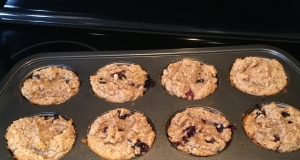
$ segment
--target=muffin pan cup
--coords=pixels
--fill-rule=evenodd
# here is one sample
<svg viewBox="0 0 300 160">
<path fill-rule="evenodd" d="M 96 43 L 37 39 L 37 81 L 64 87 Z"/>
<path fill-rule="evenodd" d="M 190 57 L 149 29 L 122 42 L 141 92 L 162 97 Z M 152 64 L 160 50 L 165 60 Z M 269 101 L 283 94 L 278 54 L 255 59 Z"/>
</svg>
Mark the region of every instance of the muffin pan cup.
<svg viewBox="0 0 300 160">
<path fill-rule="evenodd" d="M 266 46 L 254 45 L 256 46 L 243 46 L 208 48 L 182 49 L 166 50 L 122 51 L 96 52 L 73 52 L 51 53 L 44 53 L 31 56 L 17 63 L 4 78 L 0 84 L 0 134 L 3 138 L 0 138 L 0 159 L 5 160 L 14 159 L 7 147 L 6 140 L 4 136 L 9 125 L 15 120 L 38 113 L 47 112 L 54 112 L 63 114 L 73 119 L 73 123 L 76 128 L 76 141 L 71 151 L 61 159 L 65 160 L 84 159 L 94 160 L 102 158 L 97 155 L 89 148 L 87 144 L 82 144 L 81 140 L 86 138 L 89 125 L 100 115 L 110 110 L 123 107 L 132 110 L 136 110 L 142 113 L 152 121 L 155 127 L 156 133 L 156 137 L 153 145 L 149 151 L 144 155 L 135 159 L 155 160 L 160 159 L 180 160 L 185 159 L 189 160 L 204 159 L 214 160 L 221 159 L 241 160 L 252 159 L 300 159 L 300 150 L 289 153 L 279 153 L 261 148 L 252 142 L 244 132 L 242 125 L 243 114 L 250 108 L 257 104 L 274 101 L 288 104 L 300 110 L 300 101 L 298 97 L 300 93 L 300 63 L 287 53 L 277 48 Z M 185 154 L 172 147 L 166 135 L 166 124 L 171 115 L 180 109 L 197 105 L 212 107 L 221 112 L 230 120 L 231 124 L 236 124 L 237 130 L 226 148 L 220 153 L 216 155 L 207 157 L 198 157 Z M 148 90 L 145 95 L 132 102 L 120 103 L 111 103 L 97 97 L 92 90 L 90 83 L 90 76 L 95 74 L 99 68 L 111 63 L 124 61 L 138 64 L 147 71 L 151 78 L 156 82 L 156 86 Z M 243 58 L 247 56 L 256 56 L 277 59 L 283 66 L 288 77 L 288 85 L 284 90 L 277 94 L 270 96 L 253 96 L 242 92 L 231 85 L 229 78 L 229 72 L 236 58 Z M 171 96 L 163 87 L 160 83 L 160 77 L 163 69 L 171 63 L 187 57 L 194 59 L 207 64 L 214 65 L 218 73 L 218 87 L 214 93 L 200 100 L 187 100 Z M 57 105 L 41 106 L 29 103 L 22 95 L 20 89 L 25 78 L 35 69 L 52 65 L 63 65 L 70 66 L 81 80 L 81 84 L 78 93 L 70 99 L 63 103 Z"/>
<path fill-rule="evenodd" d="M 168 139 L 170 138 L 169 133 L 168 135 L 168 130 L 171 124 L 171 122 L 176 115 L 185 111 L 186 111 L 187 108 L 199 109 L 202 108 L 202 109 L 212 113 L 215 114 L 219 114 L 224 117 L 228 122 L 229 120 L 229 125 L 233 125 L 230 127 L 228 125 L 228 129 L 229 127 L 231 131 L 231 138 L 230 140 L 226 142 L 226 146 L 220 151 L 216 154 L 218 154 L 224 150 L 226 149 L 233 137 L 236 130 L 236 129 L 235 125 L 230 122 L 230 121 L 224 114 L 217 110 L 211 107 L 196 105 L 194 106 L 188 106 L 185 108 L 180 109 L 176 111 L 176 112 L 171 115 L 167 121 L 165 128 L 166 135 Z M 204 157 L 215 156 L 213 155 L 201 156 L 195 155 L 191 153 L 190 152 L 189 155 L 193 156 Z M 175 149 L 181 152 L 184 152 L 182 151 L 181 151 L 177 148 L 173 146 L 171 146 Z M 169 140 L 170 144 L 173 143 Z M 189 121 L 192 122 L 194 121 Z M 204 116 L 203 118 L 205 118 Z"/>
</svg>

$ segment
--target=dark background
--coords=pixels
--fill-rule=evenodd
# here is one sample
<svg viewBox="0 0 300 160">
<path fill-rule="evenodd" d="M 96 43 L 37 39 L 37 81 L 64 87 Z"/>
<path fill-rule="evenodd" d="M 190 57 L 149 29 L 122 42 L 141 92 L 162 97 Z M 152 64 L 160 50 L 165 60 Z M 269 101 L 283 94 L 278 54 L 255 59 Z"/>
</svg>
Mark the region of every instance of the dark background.
<svg viewBox="0 0 300 160">
<path fill-rule="evenodd" d="M 214 1 L 208 0 L 186 1 L 149 1 L 93 0 L 24 0 L 0 0 L 0 80 L 15 63 L 28 56 L 42 52 L 85 51 L 129 50 L 164 49 L 230 46 L 260 44 L 275 46 L 288 52 L 300 61 L 299 55 L 300 29 L 300 1 L 296 0 L 284 1 L 275 0 L 271 1 L 224 1 L 218 0 Z"/>
</svg>

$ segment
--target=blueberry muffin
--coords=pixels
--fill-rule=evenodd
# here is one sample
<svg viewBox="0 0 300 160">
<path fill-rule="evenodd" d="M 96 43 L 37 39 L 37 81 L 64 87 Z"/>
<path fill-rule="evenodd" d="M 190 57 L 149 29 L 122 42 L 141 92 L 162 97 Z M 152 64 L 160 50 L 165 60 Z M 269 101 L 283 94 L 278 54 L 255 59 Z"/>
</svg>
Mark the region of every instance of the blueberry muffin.
<svg viewBox="0 0 300 160">
<path fill-rule="evenodd" d="M 66 120 L 60 116 L 48 117 L 35 116 L 33 117 L 28 117 L 22 118 L 13 122 L 8 128 L 5 137 L 7 139 L 8 149 L 10 149 L 16 159 L 21 160 L 57 160 L 61 158 L 70 151 L 75 141 L 75 130 L 72 124 L 72 120 Z"/>
<path fill-rule="evenodd" d="M 236 128 L 219 112 L 207 107 L 193 107 L 191 108 L 187 108 L 183 111 L 177 114 L 173 117 L 167 130 L 168 138 L 171 143 L 171 145 L 184 153 L 199 156 L 209 156 L 217 154 L 223 150 L 231 139 L 233 132 Z"/>
<path fill-rule="evenodd" d="M 119 109 L 112 110 L 101 116 L 96 119 L 92 124 L 88 133 L 87 138 L 88 146 L 98 155 L 106 159 L 111 159 L 115 160 L 124 159 L 128 159 L 145 154 L 152 146 L 155 138 L 155 133 L 144 115 L 138 112 L 132 112 L 124 108 L 117 108 Z"/>
<path fill-rule="evenodd" d="M 277 94 L 287 86 L 287 76 L 282 66 L 277 60 L 273 59 L 269 59 L 257 57 L 247 57 L 243 59 L 238 58 L 234 63 L 230 72 L 230 76 L 231 84 L 240 90 L 246 93 L 257 96 L 267 96 Z"/>
<path fill-rule="evenodd" d="M 25 80 L 21 89 L 22 95 L 29 101 L 34 104 L 43 105 L 53 105 L 60 104 L 66 101 L 72 97 L 78 92 L 80 84 L 79 78 L 77 77 L 75 73 L 65 68 L 56 67 L 50 67 L 36 71 L 33 73 L 32 77 Z"/>
<path fill-rule="evenodd" d="M 256 144 L 266 149 L 273 150 L 277 152 L 289 152 L 297 150 L 300 148 L 300 112 L 292 106 L 283 107 L 277 106 L 279 105 L 273 102 L 269 104 L 264 104 L 261 106 L 257 106 L 257 108 L 253 110 L 250 114 L 245 115 L 243 119 L 243 126 L 246 133 L 249 138 Z"/>
<path fill-rule="evenodd" d="M 106 100 L 110 102 L 121 103 L 135 100 L 139 97 L 143 96 L 145 92 L 149 87 L 153 87 L 155 84 L 153 80 L 151 80 L 146 71 L 143 70 L 140 65 L 132 64 L 118 64 L 114 63 L 114 64 L 107 65 L 104 67 L 99 69 L 96 75 L 90 76 L 90 82 L 93 90 L 97 96 Z"/>
<path fill-rule="evenodd" d="M 183 60 L 170 64 L 167 68 L 163 70 L 163 74 L 161 77 L 161 83 L 168 92 L 172 95 L 189 100 L 197 100 L 202 99 L 207 96 L 211 94 L 215 91 L 217 87 L 217 83 L 218 79 L 216 78 L 217 72 L 214 66 L 201 63 L 201 62 L 193 60 L 188 58 L 184 58 Z"/>
</svg>

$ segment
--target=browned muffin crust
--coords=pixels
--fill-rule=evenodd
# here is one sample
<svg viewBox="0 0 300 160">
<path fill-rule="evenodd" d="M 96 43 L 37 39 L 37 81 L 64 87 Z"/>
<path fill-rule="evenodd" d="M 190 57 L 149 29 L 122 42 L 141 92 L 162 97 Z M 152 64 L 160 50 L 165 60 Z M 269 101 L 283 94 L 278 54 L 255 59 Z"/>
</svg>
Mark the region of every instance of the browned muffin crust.
<svg viewBox="0 0 300 160">
<path fill-rule="evenodd" d="M 297 150 L 300 148 L 300 112 L 292 106 L 283 107 L 279 107 L 276 103 L 272 102 L 271 104 L 265 104 L 258 108 L 254 110 L 249 114 L 245 115 L 243 119 L 243 126 L 246 133 L 249 138 L 256 144 L 266 149 L 273 150 L 277 152 L 289 152 Z"/>
<path fill-rule="evenodd" d="M 57 160 L 61 158 L 70 151 L 75 141 L 75 130 L 72 124 L 72 120 L 66 120 L 60 116 L 58 117 L 51 117 L 47 118 L 38 116 L 28 117 L 22 118 L 13 122 L 8 128 L 5 137 L 7 139 L 8 149 L 10 149 L 16 159 L 21 160 Z"/>
<path fill-rule="evenodd" d="M 185 153 L 194 155 L 199 156 L 209 156 L 214 155 L 222 151 L 230 140 L 232 136 L 232 131 L 235 127 L 234 125 L 230 125 L 230 122 L 220 113 L 214 113 L 206 108 L 199 107 L 195 107 L 191 108 L 187 108 L 182 112 L 176 114 L 172 119 L 169 126 L 167 131 L 169 140 L 172 146 Z"/>
<path fill-rule="evenodd" d="M 277 60 L 273 59 L 269 59 L 257 57 L 247 57 L 243 59 L 238 58 L 234 63 L 230 72 L 230 76 L 231 84 L 240 90 L 244 92 L 252 95 L 261 96 L 265 96 L 277 94 L 287 86 L 287 76 L 282 66 Z"/>
<path fill-rule="evenodd" d="M 151 126 L 148 122 L 146 117 L 142 114 L 137 112 L 132 113 L 131 111 L 124 108 L 117 108 L 119 109 L 112 110 L 101 116 L 96 119 L 92 124 L 90 128 L 89 132 L 87 136 L 87 141 L 90 148 L 97 154 L 102 157 L 106 159 L 111 159 L 115 160 L 124 159 L 129 159 L 141 155 L 145 154 L 152 146 L 155 138 L 155 133 Z"/>
</svg>

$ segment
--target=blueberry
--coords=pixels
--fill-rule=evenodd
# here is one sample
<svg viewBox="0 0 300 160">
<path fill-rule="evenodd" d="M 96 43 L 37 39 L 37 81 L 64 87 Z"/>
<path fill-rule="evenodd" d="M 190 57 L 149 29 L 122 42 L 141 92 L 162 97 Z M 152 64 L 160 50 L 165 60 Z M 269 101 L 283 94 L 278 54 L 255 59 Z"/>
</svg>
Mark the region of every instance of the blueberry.
<svg viewBox="0 0 300 160">
<path fill-rule="evenodd" d="M 217 132 L 222 133 L 224 128 L 222 124 L 219 124 L 215 123 L 215 125 Z"/>
<path fill-rule="evenodd" d="M 185 92 L 186 98 L 187 99 L 189 99 L 190 96 L 192 101 L 194 98 L 194 94 L 192 90 L 189 90 L 186 94 Z"/>
<path fill-rule="evenodd" d="M 123 77 L 124 78 L 126 79 L 127 77 L 123 74 L 119 74 L 118 72 L 118 77 L 121 81 Z"/>
<path fill-rule="evenodd" d="M 280 141 L 280 137 L 278 135 L 274 135 L 274 142 Z"/>
<path fill-rule="evenodd" d="M 106 133 L 108 128 L 109 127 L 104 127 L 102 131 L 104 133 Z"/>
<path fill-rule="evenodd" d="M 118 115 L 119 113 L 118 118 L 120 119 L 124 119 L 132 114 L 125 114 L 121 115 L 121 111 L 119 109 L 118 111 Z"/>
<path fill-rule="evenodd" d="M 289 116 L 290 116 L 290 114 L 286 112 L 282 111 L 284 112 L 281 112 L 281 115 L 285 118 Z"/>
<path fill-rule="evenodd" d="M 182 141 L 186 143 L 188 142 L 188 138 L 187 140 L 188 137 L 184 136 L 183 138 L 182 136 Z"/>
<path fill-rule="evenodd" d="M 182 145 L 182 143 L 178 141 L 176 142 L 171 142 L 171 146 L 177 148 L 177 146 Z"/>
<path fill-rule="evenodd" d="M 193 136 L 196 132 L 196 130 L 195 126 L 191 126 L 187 127 L 184 131 L 184 132 L 187 131 L 187 134 L 188 138 Z"/>
<path fill-rule="evenodd" d="M 138 147 L 139 149 L 140 147 L 140 151 L 141 153 L 145 153 L 149 150 L 149 146 L 145 143 L 144 143 L 139 140 L 138 139 L 134 145 L 134 148 Z"/>
<path fill-rule="evenodd" d="M 151 88 L 155 87 L 156 83 L 153 79 L 152 80 L 148 74 L 147 76 L 147 80 L 145 82 L 144 88 L 150 88 L 151 86 Z"/>
<path fill-rule="evenodd" d="M 237 129 L 235 125 L 231 124 L 230 125 L 229 124 L 227 128 L 231 129 L 231 132 L 233 132 L 237 131 Z"/>
</svg>

